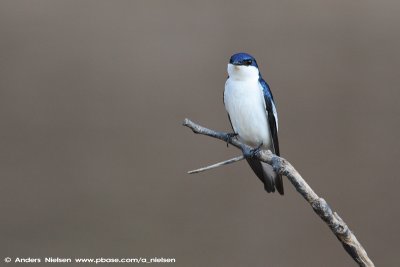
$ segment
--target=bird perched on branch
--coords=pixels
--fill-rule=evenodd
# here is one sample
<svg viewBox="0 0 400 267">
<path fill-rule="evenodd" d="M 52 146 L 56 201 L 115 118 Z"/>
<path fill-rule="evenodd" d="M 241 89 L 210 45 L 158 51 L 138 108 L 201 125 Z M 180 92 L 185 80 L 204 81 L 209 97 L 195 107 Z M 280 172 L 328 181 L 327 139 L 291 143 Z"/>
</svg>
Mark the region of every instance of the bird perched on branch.
<svg viewBox="0 0 400 267">
<path fill-rule="evenodd" d="M 230 122 L 234 132 L 231 136 L 236 136 L 245 143 L 251 146 L 270 150 L 280 157 L 278 137 L 278 120 L 277 113 L 272 94 L 268 85 L 263 79 L 259 71 L 255 58 L 248 54 L 244 53 L 238 53 L 233 55 L 230 59 L 227 70 L 229 75 L 225 85 L 224 96 L 224 104 L 227 111 Z M 267 192 L 275 192 L 275 188 L 282 196 L 284 193 L 283 184 L 281 175 L 274 172 L 272 166 L 253 158 L 247 158 L 248 163 L 259 179 L 264 183 L 264 187 Z"/>
</svg>

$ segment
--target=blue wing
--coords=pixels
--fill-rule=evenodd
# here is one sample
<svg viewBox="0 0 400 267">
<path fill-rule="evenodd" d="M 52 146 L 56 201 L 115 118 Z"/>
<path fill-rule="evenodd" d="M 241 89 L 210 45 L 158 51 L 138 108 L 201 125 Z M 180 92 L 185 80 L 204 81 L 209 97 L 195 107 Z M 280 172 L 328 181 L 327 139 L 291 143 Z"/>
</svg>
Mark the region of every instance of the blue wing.
<svg viewBox="0 0 400 267">
<path fill-rule="evenodd" d="M 272 138 L 272 143 L 273 153 L 280 157 L 279 141 L 278 140 L 278 118 L 276 108 L 274 103 L 273 96 L 268 84 L 263 80 L 260 75 L 259 82 L 262 87 L 263 91 L 266 108 L 268 115 L 268 125 L 269 125 Z M 283 195 L 284 193 L 282 177 L 281 175 L 276 174 L 274 181 L 275 186 L 279 193 Z"/>
<path fill-rule="evenodd" d="M 278 156 L 280 156 L 279 144 L 278 137 L 278 119 L 276 110 L 273 98 L 273 96 L 268 84 L 267 84 L 260 76 L 259 81 L 263 89 L 264 98 L 266 107 L 266 110 L 268 114 L 268 121 L 272 137 L 274 153 Z"/>
</svg>

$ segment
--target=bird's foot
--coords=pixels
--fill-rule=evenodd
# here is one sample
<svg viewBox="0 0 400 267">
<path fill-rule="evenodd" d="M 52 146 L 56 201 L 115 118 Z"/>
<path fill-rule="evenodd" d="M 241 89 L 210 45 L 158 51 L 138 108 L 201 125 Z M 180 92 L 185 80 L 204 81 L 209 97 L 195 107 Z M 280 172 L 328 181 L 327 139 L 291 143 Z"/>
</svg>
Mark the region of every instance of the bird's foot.
<svg viewBox="0 0 400 267">
<path fill-rule="evenodd" d="M 238 133 L 227 133 L 227 138 L 226 142 L 227 148 L 229 144 L 232 140 L 234 138 L 238 136 Z"/>
<path fill-rule="evenodd" d="M 260 144 L 260 145 L 255 148 L 251 149 L 250 150 L 245 152 L 244 155 L 247 158 L 253 158 L 257 157 L 257 154 L 263 149 L 261 149 L 263 145 L 263 143 Z"/>
</svg>

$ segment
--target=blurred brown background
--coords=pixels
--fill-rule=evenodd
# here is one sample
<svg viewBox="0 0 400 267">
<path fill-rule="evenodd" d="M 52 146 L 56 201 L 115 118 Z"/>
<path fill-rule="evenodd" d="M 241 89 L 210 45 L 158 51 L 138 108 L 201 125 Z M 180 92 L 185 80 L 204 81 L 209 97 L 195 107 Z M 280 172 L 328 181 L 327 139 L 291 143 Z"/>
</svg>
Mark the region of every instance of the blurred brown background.
<svg viewBox="0 0 400 267">
<path fill-rule="evenodd" d="M 399 166 L 400 68 L 400 1 L 74 1 L 1 1 L 0 6 L 0 188 L 0 257 L 140 257 L 171 257 L 177 260 L 176 266 L 355 266 L 331 232 L 285 179 L 285 197 L 265 193 L 262 185 L 244 162 L 192 176 L 185 171 L 237 155 L 239 151 L 213 139 L 194 135 L 180 123 L 186 117 L 211 128 L 229 131 L 230 127 L 222 101 L 227 62 L 231 54 L 241 51 L 249 52 L 257 58 L 264 77 L 270 84 L 279 109 L 281 154 L 291 161 L 311 185 L 349 224 L 377 266 L 398 266 L 399 177 L 394 168 Z"/>
</svg>

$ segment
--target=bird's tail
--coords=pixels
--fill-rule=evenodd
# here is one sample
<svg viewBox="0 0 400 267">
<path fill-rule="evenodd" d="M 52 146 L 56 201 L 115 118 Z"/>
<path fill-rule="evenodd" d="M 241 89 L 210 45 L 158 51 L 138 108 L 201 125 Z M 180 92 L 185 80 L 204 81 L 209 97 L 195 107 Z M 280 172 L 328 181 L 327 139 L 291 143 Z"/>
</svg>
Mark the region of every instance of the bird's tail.
<svg viewBox="0 0 400 267">
<path fill-rule="evenodd" d="M 284 193 L 282 177 L 282 176 L 273 171 L 273 167 L 268 164 L 255 159 L 247 159 L 247 161 L 259 179 L 264 183 L 264 187 L 265 189 L 268 193 L 273 192 L 275 192 L 275 187 L 282 196 Z"/>
</svg>

